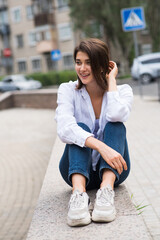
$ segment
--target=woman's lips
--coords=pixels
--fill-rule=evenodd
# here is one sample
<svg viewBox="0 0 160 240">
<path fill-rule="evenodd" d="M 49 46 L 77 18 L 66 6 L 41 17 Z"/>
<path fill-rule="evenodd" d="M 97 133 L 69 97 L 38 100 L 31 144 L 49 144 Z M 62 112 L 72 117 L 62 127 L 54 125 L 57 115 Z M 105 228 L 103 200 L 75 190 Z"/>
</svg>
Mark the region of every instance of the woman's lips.
<svg viewBox="0 0 160 240">
<path fill-rule="evenodd" d="M 80 76 L 84 79 L 86 79 L 89 75 L 90 74 L 86 74 L 84 75 L 80 74 Z"/>
</svg>

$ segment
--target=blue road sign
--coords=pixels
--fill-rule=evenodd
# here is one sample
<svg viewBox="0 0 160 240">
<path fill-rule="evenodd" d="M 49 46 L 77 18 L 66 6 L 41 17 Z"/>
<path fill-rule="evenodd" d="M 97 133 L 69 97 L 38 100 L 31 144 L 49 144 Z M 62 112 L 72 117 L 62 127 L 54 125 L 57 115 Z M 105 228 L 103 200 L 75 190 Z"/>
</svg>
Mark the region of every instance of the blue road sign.
<svg viewBox="0 0 160 240">
<path fill-rule="evenodd" d="M 61 57 L 61 53 L 59 49 L 58 49 L 51 51 L 51 58 L 53 61 L 57 61 L 61 59 L 62 55 Z"/>
<path fill-rule="evenodd" d="M 132 8 L 128 8 L 124 9 L 121 10 L 122 26 L 124 31 L 133 31 L 145 29 L 146 25 L 145 23 L 145 19 L 143 7 L 136 7 Z"/>
</svg>

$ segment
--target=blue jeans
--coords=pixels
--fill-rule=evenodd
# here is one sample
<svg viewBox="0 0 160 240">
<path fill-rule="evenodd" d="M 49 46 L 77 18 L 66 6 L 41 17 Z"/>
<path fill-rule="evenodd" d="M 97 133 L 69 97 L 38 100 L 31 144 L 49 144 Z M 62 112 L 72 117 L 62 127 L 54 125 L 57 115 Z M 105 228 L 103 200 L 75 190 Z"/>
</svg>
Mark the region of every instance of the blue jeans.
<svg viewBox="0 0 160 240">
<path fill-rule="evenodd" d="M 128 168 L 125 172 L 125 170 L 119 175 L 117 171 L 110 166 L 101 156 L 96 167 L 96 171 L 93 171 L 92 166 L 92 159 L 91 155 L 92 153 L 92 149 L 85 147 L 81 147 L 74 144 L 66 144 L 64 152 L 59 165 L 60 172 L 62 176 L 66 183 L 72 186 L 71 175 L 75 173 L 79 173 L 86 177 L 86 189 L 89 190 L 99 188 L 102 181 L 102 175 L 104 169 L 110 169 L 115 173 L 116 177 L 115 183 L 115 187 L 117 186 L 125 180 L 129 174 L 130 170 L 130 161 L 127 142 L 126 137 L 126 129 L 123 123 L 119 122 L 114 123 L 109 121 L 104 128 L 104 142 L 109 146 L 121 154 L 126 162 Z M 85 131 L 91 132 L 87 125 L 83 123 L 77 124 L 82 127 Z"/>
</svg>

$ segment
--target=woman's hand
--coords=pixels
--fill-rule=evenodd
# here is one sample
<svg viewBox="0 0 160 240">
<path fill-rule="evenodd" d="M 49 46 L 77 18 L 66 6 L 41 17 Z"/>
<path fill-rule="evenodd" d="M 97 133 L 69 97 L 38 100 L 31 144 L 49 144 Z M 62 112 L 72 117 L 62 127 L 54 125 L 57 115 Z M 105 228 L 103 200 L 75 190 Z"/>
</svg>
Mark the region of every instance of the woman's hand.
<svg viewBox="0 0 160 240">
<path fill-rule="evenodd" d="M 121 174 L 123 171 L 124 170 L 122 169 L 127 170 L 127 165 L 125 161 L 121 155 L 116 151 L 101 141 L 91 136 L 86 139 L 85 146 L 98 151 L 102 157 L 112 168 L 116 169 L 119 174 Z"/>
<path fill-rule="evenodd" d="M 109 63 L 109 72 L 110 73 L 106 74 L 106 78 L 108 83 L 108 89 L 109 93 L 111 91 L 117 91 L 116 78 L 116 77 L 118 73 L 118 68 L 115 62 L 111 61 Z"/>
<path fill-rule="evenodd" d="M 109 73 L 106 75 L 108 79 L 115 79 L 118 73 L 118 69 L 117 64 L 113 61 L 109 61 Z"/>
<path fill-rule="evenodd" d="M 125 161 L 121 155 L 122 154 L 120 154 L 116 151 L 105 144 L 101 144 L 100 149 L 99 147 L 99 152 L 104 160 L 113 168 L 116 169 L 119 174 L 120 174 L 123 172 L 123 168 L 125 170 L 127 170 L 127 165 Z"/>
</svg>

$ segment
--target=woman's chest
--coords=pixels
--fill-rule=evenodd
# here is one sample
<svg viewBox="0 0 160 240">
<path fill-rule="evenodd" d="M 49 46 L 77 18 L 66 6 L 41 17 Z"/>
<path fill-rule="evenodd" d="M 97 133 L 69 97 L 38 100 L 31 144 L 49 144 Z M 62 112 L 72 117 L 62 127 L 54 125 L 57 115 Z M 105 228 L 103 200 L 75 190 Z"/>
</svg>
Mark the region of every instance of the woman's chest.
<svg viewBox="0 0 160 240">
<path fill-rule="evenodd" d="M 100 98 L 91 98 L 91 102 L 92 106 L 95 116 L 96 119 L 99 119 L 100 117 L 102 106 L 103 97 L 98 97 Z"/>
<path fill-rule="evenodd" d="M 80 96 L 75 96 L 74 107 L 74 115 L 77 121 L 78 122 L 82 122 L 87 124 L 90 128 L 90 129 L 94 128 L 95 121 L 96 117 L 98 119 L 99 117 L 100 121 L 100 125 L 104 122 L 106 106 L 107 106 L 106 97 L 104 96 L 102 100 L 102 98 L 91 100 L 91 98 Z"/>
</svg>

